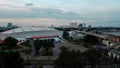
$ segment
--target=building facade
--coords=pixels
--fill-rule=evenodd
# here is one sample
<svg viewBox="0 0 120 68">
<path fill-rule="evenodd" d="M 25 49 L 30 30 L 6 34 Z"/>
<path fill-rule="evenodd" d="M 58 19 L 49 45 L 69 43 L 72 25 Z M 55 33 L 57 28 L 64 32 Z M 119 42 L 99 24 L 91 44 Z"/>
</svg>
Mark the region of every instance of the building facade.
<svg viewBox="0 0 120 68">
<path fill-rule="evenodd" d="M 77 23 L 76 22 L 72 22 L 71 24 L 70 22 L 70 27 L 75 28 L 77 27 Z"/>
</svg>

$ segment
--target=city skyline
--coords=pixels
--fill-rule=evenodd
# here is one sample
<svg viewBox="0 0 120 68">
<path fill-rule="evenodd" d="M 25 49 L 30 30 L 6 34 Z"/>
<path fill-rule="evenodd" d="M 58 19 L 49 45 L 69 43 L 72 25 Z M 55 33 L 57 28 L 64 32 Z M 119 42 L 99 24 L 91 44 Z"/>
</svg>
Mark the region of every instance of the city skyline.
<svg viewBox="0 0 120 68">
<path fill-rule="evenodd" d="M 64 25 L 68 24 L 72 22 L 76 22 L 80 23 L 84 22 L 88 24 L 90 24 L 94 26 L 117 26 L 117 28 L 120 24 L 119 25 L 120 19 L 120 8 L 119 10 L 120 5 L 120 1 L 118 0 L 19 0 L 21 1 L 13 0 L 0 0 L 0 24 L 3 25 L 8 22 L 13 22 L 15 24 L 23 26 L 34 25 L 47 25 L 49 26 L 53 24 L 56 25 Z"/>
</svg>

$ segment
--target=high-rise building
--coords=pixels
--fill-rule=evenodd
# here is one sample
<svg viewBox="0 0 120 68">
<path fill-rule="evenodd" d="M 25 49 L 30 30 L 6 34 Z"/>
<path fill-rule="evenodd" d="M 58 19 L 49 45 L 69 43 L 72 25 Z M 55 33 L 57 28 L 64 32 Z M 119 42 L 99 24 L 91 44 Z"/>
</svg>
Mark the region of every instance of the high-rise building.
<svg viewBox="0 0 120 68">
<path fill-rule="evenodd" d="M 88 28 L 91 28 L 93 26 L 89 25 L 88 24 Z"/>
<path fill-rule="evenodd" d="M 9 22 L 7 25 L 7 28 L 12 28 L 13 27 L 12 23 Z"/>
<path fill-rule="evenodd" d="M 86 27 L 86 23 L 83 23 L 83 27 Z"/>
<path fill-rule="evenodd" d="M 82 28 L 83 26 L 83 24 L 81 22 L 78 26 L 78 28 Z"/>
<path fill-rule="evenodd" d="M 76 22 L 72 22 L 71 24 L 70 22 L 70 27 L 75 28 L 77 27 L 77 23 Z"/>
<path fill-rule="evenodd" d="M 51 28 L 54 28 L 54 25 L 52 23 Z"/>
</svg>

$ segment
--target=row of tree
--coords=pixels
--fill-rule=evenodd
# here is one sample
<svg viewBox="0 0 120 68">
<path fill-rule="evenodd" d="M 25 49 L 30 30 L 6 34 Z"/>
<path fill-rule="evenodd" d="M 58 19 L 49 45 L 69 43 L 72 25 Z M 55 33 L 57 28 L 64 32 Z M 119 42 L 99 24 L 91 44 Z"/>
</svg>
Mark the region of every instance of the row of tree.
<svg viewBox="0 0 120 68">
<path fill-rule="evenodd" d="M 105 56 L 98 50 L 90 49 L 87 51 L 83 53 L 82 53 L 79 51 L 72 50 L 72 51 L 65 47 L 61 47 L 61 52 L 58 57 L 59 58 L 55 60 L 55 67 L 58 68 L 83 68 L 87 65 L 91 65 L 92 68 L 95 68 L 97 64 L 98 66 L 103 59 L 104 61 Z"/>
<path fill-rule="evenodd" d="M 43 49 L 45 53 L 44 54 L 46 53 L 46 55 L 49 55 L 50 52 L 49 52 L 52 48 L 53 46 L 54 48 L 54 39 L 48 39 L 44 40 L 35 40 L 34 43 L 36 51 L 36 54 L 39 54 L 39 50 L 40 50 L 42 46 L 42 50 Z"/>
<path fill-rule="evenodd" d="M 69 51 L 68 48 L 64 47 L 59 48 L 61 49 L 61 53 L 59 54 L 58 59 L 55 60 L 55 67 L 58 68 L 83 68 L 85 63 L 84 60 L 85 59 L 81 57 L 81 52 L 79 51 L 73 51 L 75 50 Z"/>
<path fill-rule="evenodd" d="M 1 50 L 0 53 L 0 68 L 24 68 L 23 60 L 20 56 L 20 53 L 19 52 L 15 52 L 11 50 L 14 49 L 15 46 L 16 48 L 18 40 L 12 37 L 8 37 L 6 38 L 5 38 L 4 42 L 3 47 L 7 47 L 6 48 Z"/>
</svg>

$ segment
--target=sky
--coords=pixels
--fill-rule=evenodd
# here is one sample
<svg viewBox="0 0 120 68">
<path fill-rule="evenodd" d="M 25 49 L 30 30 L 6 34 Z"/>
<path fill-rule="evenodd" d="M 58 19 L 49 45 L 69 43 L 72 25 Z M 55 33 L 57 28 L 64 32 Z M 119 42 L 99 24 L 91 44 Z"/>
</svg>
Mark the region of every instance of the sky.
<svg viewBox="0 0 120 68">
<path fill-rule="evenodd" d="M 52 25 L 52 24 L 56 26 L 63 25 L 67 25 L 71 22 L 77 22 L 78 24 L 81 23 L 86 23 L 87 25 L 91 24 L 93 26 L 115 26 L 120 27 L 120 0 L 0 0 L 0 25 L 5 25 L 9 22 L 13 22 L 11 23 L 22 26 L 41 25 L 39 26 L 43 25 L 48 26 Z"/>
</svg>

